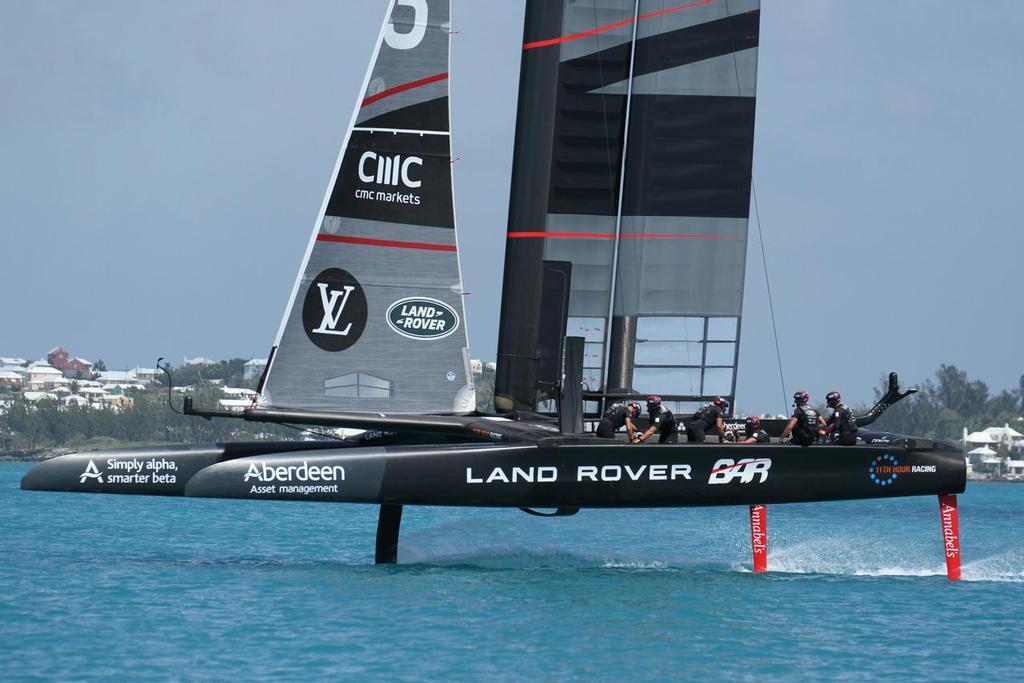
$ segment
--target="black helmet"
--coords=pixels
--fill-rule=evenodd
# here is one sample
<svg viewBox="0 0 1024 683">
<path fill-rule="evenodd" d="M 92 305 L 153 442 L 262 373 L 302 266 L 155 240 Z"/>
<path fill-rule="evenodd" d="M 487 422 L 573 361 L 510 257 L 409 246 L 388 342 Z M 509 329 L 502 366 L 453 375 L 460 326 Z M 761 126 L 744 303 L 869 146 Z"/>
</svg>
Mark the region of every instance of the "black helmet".
<svg viewBox="0 0 1024 683">
<path fill-rule="evenodd" d="M 800 406 L 805 404 L 809 402 L 810 398 L 808 392 L 805 390 L 798 390 L 793 396 L 795 405 Z"/>
<path fill-rule="evenodd" d="M 634 401 L 630 401 L 632 402 L 627 403 L 627 411 L 635 415 L 639 415 L 641 411 L 641 407 L 639 403 Z"/>
<path fill-rule="evenodd" d="M 729 401 L 725 398 L 721 397 L 716 397 L 712 403 L 723 410 L 728 410 L 729 405 Z"/>
<path fill-rule="evenodd" d="M 759 417 L 755 416 L 751 416 L 746 418 L 745 422 L 745 426 L 747 434 L 750 435 L 756 431 L 761 428 L 761 421 Z"/>
<path fill-rule="evenodd" d="M 658 412 L 661 406 L 662 401 L 661 397 L 656 395 L 652 395 L 647 397 L 647 406 L 648 412 L 653 413 Z"/>
<path fill-rule="evenodd" d="M 836 391 L 830 391 L 826 396 L 826 401 L 828 406 L 833 408 L 837 406 L 841 403 L 841 396 L 840 392 Z"/>
</svg>

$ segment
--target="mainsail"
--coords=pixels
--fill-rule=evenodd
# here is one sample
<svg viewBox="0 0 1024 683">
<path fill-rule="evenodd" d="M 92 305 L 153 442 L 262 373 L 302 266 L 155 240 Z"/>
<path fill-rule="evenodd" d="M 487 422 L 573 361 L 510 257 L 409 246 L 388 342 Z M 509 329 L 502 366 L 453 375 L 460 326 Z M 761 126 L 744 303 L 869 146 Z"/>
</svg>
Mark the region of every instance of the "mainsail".
<svg viewBox="0 0 1024 683">
<path fill-rule="evenodd" d="M 535 377 L 543 306 L 541 282 L 544 261 L 572 262 L 572 275 L 567 334 L 586 338 L 584 380 L 590 399 L 657 392 L 681 409 L 716 395 L 734 396 L 743 290 L 752 157 L 760 0 L 527 0 L 495 394 L 519 408 L 532 409 L 551 394 Z"/>
<path fill-rule="evenodd" d="M 447 413 L 473 411 L 475 403 L 468 361 L 467 338 L 453 206 L 448 90 L 450 15 L 449 0 L 391 0 L 363 86 L 283 320 L 260 392 L 261 406 L 295 409 L 411 413 Z"/>
</svg>

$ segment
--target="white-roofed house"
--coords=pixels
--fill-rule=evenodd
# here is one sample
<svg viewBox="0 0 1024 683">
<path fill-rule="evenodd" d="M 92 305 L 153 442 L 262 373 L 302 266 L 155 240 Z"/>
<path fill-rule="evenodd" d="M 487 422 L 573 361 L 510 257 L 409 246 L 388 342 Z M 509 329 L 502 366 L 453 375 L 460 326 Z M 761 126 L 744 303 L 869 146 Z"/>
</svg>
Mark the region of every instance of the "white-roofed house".
<svg viewBox="0 0 1024 683">
<path fill-rule="evenodd" d="M 38 391 L 55 387 L 68 383 L 61 371 L 45 363 L 34 363 L 26 369 L 24 384 L 33 390 Z"/>
<path fill-rule="evenodd" d="M 1004 423 L 1004 427 L 990 427 L 981 431 L 990 436 L 998 443 L 1005 445 L 1009 447 L 1014 439 L 1021 439 L 1024 435 L 1014 429 L 1009 427 L 1008 423 Z"/>
<path fill-rule="evenodd" d="M 225 396 L 233 398 L 245 398 L 250 399 L 256 395 L 255 391 L 250 389 L 229 387 L 224 386 L 219 389 Z"/>
<path fill-rule="evenodd" d="M 251 407 L 252 403 L 251 399 L 220 399 L 218 402 L 218 407 L 223 410 L 241 413 L 247 408 Z"/>
<path fill-rule="evenodd" d="M 1009 459 L 1006 464 L 1006 477 L 1010 479 L 1019 480 L 1024 480 L 1024 460 L 1017 460 Z"/>
<path fill-rule="evenodd" d="M 5 370 L 0 370 L 0 386 L 11 387 L 21 386 L 23 379 L 21 373 Z"/>
<path fill-rule="evenodd" d="M 21 394 L 23 399 L 30 402 L 35 402 L 43 400 L 48 400 L 57 401 L 57 396 L 54 394 L 49 392 L 35 391 L 26 391 Z"/>
<path fill-rule="evenodd" d="M 244 364 L 244 379 L 249 380 L 256 380 L 261 376 L 269 360 L 265 358 L 263 359 L 251 359 Z"/>
<path fill-rule="evenodd" d="M 90 379 L 92 375 L 92 362 L 80 357 L 76 357 L 67 360 L 62 369 L 65 377 L 77 379 Z"/>
<path fill-rule="evenodd" d="M 27 362 L 27 360 L 22 358 L 16 357 L 0 357 L 0 366 L 10 365 L 15 366 L 24 366 Z"/>
</svg>

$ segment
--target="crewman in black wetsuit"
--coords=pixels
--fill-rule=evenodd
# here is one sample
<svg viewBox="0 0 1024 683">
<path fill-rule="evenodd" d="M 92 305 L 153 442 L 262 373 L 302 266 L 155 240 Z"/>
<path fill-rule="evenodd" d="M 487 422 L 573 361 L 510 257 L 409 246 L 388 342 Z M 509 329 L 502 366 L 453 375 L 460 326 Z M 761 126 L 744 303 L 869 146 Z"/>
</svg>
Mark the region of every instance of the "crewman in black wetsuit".
<svg viewBox="0 0 1024 683">
<path fill-rule="evenodd" d="M 850 409 L 841 402 L 841 394 L 837 391 L 832 391 L 826 395 L 827 405 L 832 411 L 823 431 L 823 435 L 830 438 L 831 442 L 838 445 L 849 446 L 856 444 L 857 436 L 857 430 L 856 419 Z"/>
<path fill-rule="evenodd" d="M 629 440 L 633 442 L 637 430 L 632 420 L 640 415 L 640 405 L 634 401 L 627 403 L 615 403 L 608 407 L 598 424 L 596 433 L 599 438 L 613 439 L 615 432 L 625 425 Z"/>
<path fill-rule="evenodd" d="M 647 400 L 648 417 L 650 424 L 647 430 L 635 437 L 633 443 L 637 444 L 642 443 L 655 433 L 659 433 L 658 444 L 676 443 L 678 439 L 678 429 L 677 422 L 672 412 L 663 406 L 659 396 L 650 396 Z"/>
<path fill-rule="evenodd" d="M 751 416 L 746 418 L 745 423 L 745 438 L 741 441 L 735 443 L 748 444 L 765 444 L 770 443 L 770 438 L 767 432 L 762 428 L 762 424 L 760 418 L 756 416 Z"/>
<path fill-rule="evenodd" d="M 698 409 L 686 424 L 687 441 L 691 443 L 705 443 L 705 432 L 713 428 L 717 431 L 722 441 L 726 440 L 722 416 L 728 405 L 728 401 L 722 397 L 718 397 L 712 402 L 705 405 Z"/>
<path fill-rule="evenodd" d="M 809 406 L 809 394 L 802 389 L 794 393 L 794 403 L 795 409 L 793 414 L 782 434 L 783 442 L 787 435 L 792 434 L 793 443 L 803 446 L 810 446 L 816 441 L 819 435 L 819 430 L 824 427 L 824 421 L 813 408 Z"/>
</svg>

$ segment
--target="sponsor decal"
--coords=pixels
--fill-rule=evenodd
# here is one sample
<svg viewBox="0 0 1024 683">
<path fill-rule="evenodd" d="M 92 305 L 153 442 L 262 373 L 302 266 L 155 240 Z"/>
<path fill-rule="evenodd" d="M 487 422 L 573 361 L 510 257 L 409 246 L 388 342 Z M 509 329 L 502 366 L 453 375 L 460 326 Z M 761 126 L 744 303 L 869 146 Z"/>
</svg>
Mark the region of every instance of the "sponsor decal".
<svg viewBox="0 0 1024 683">
<path fill-rule="evenodd" d="M 763 556 L 767 554 L 767 521 L 766 506 L 758 504 L 749 506 L 750 516 L 751 532 L 752 552 L 755 557 L 755 562 L 757 562 L 758 556 Z"/>
<path fill-rule="evenodd" d="M 885 487 L 893 485 L 900 475 L 923 473 L 936 473 L 938 468 L 934 465 L 901 465 L 899 459 L 890 453 L 874 457 L 868 467 L 869 477 L 874 484 Z"/>
<path fill-rule="evenodd" d="M 609 465 L 580 465 L 574 469 L 575 482 L 661 481 L 691 480 L 691 468 L 689 464 L 673 464 Z M 466 484 L 516 483 L 547 483 L 559 481 L 560 468 L 556 466 L 512 467 L 495 467 L 488 471 L 476 471 L 471 467 L 466 467 Z"/>
<path fill-rule="evenodd" d="M 423 184 L 423 157 L 414 155 L 389 154 L 368 150 L 361 155 L 357 164 L 358 178 L 362 183 L 376 185 L 374 188 L 361 187 L 354 190 L 353 196 L 357 200 L 419 206 L 423 202 L 420 194 L 410 191 L 420 189 Z"/>
<path fill-rule="evenodd" d="M 103 479 L 102 475 L 98 470 L 93 460 L 90 459 L 84 472 L 80 476 L 80 483 L 84 483 L 88 479 L 96 479 L 99 483 L 103 483 Z"/>
<path fill-rule="evenodd" d="M 450 370 L 446 373 L 446 377 L 447 381 L 452 382 L 456 379 L 456 373 Z"/>
<path fill-rule="evenodd" d="M 310 465 L 305 459 L 300 465 L 269 465 L 263 462 L 251 462 L 243 478 L 243 482 L 247 484 L 254 480 L 249 490 L 249 494 L 299 494 L 304 495 L 328 493 L 338 493 L 339 486 L 338 482 L 345 481 L 346 477 L 345 468 L 340 465 Z"/>
<path fill-rule="evenodd" d="M 773 461 L 769 458 L 745 458 L 738 461 L 730 459 L 719 459 L 712 468 L 708 484 L 728 484 L 738 479 L 741 484 L 749 484 L 757 477 L 757 483 L 764 483 L 767 479 Z"/>
<path fill-rule="evenodd" d="M 80 483 L 85 483 L 87 479 L 94 479 L 99 483 L 114 485 L 145 484 L 177 484 L 177 462 L 162 458 L 157 459 L 109 458 L 102 462 L 105 471 L 100 471 L 94 460 L 90 459 L 85 469 L 80 476 Z"/>
<path fill-rule="evenodd" d="M 388 324 L 396 333 L 407 338 L 420 340 L 439 339 L 449 336 L 459 328 L 460 318 L 454 309 L 446 303 L 435 299 L 422 297 L 407 297 L 394 302 L 387 308 L 386 317 Z M 454 381 L 454 373 L 448 373 L 452 375 L 448 381 Z"/>
<path fill-rule="evenodd" d="M 367 322 L 367 300 L 362 286 L 351 274 L 340 268 L 330 268 L 319 273 L 310 284 L 304 300 L 302 315 L 303 327 L 309 340 L 323 350 L 333 352 L 345 350 L 357 342 L 363 333 Z"/>
<path fill-rule="evenodd" d="M 944 501 L 940 501 L 940 511 L 945 554 L 947 559 L 959 558 L 960 552 L 958 533 L 958 518 L 957 507 Z"/>
</svg>

